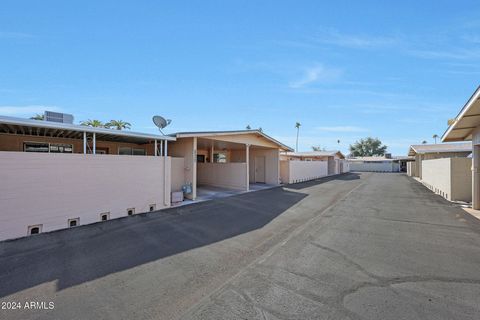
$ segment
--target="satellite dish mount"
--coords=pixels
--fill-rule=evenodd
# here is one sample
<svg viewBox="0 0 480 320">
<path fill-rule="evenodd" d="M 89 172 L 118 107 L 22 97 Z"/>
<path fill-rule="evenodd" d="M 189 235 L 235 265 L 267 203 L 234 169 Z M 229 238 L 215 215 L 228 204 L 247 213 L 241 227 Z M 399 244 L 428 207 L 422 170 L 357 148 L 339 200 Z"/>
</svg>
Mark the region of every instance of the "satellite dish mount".
<svg viewBox="0 0 480 320">
<path fill-rule="evenodd" d="M 157 115 L 152 118 L 154 124 L 158 127 L 163 136 L 164 134 L 162 130 L 163 129 L 168 126 L 171 122 L 171 121 L 172 120 L 163 118 L 162 116 Z"/>
</svg>

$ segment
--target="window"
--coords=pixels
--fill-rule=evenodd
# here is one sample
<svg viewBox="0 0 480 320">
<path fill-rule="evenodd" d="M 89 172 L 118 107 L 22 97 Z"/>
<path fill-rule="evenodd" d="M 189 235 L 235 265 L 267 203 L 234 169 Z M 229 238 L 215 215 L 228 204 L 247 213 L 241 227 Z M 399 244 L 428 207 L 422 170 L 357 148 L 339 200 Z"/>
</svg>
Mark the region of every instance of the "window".
<svg viewBox="0 0 480 320">
<path fill-rule="evenodd" d="M 128 209 L 127 210 L 127 214 L 130 216 L 134 214 L 135 212 L 135 208 L 130 208 Z"/>
<path fill-rule="evenodd" d="M 119 147 L 119 155 L 131 155 L 132 153 L 131 148 L 129 147 Z"/>
<path fill-rule="evenodd" d="M 100 214 L 100 219 L 101 221 L 105 221 L 109 220 L 109 213 L 107 212 L 108 213 L 104 213 Z"/>
<path fill-rule="evenodd" d="M 27 152 L 33 152 L 54 153 L 73 153 L 73 145 L 71 144 L 54 144 L 39 142 L 25 142 L 24 145 L 24 151 Z"/>
<path fill-rule="evenodd" d="M 201 163 L 205 163 L 205 155 L 197 155 L 197 162 Z"/>
<path fill-rule="evenodd" d="M 224 163 L 228 162 L 226 160 L 226 154 L 224 153 L 215 153 L 214 156 L 214 162 L 217 163 Z"/>
<path fill-rule="evenodd" d="M 146 155 L 146 153 L 145 149 L 139 148 L 133 148 L 132 151 L 132 155 L 144 155 L 142 156 Z"/>
<path fill-rule="evenodd" d="M 69 144 L 50 144 L 50 153 L 73 153 L 73 145 Z"/>
<path fill-rule="evenodd" d="M 150 205 L 149 206 L 149 210 L 150 212 L 155 211 L 156 207 L 156 204 L 152 204 Z"/>
<path fill-rule="evenodd" d="M 33 225 L 28 227 L 28 235 L 38 234 L 42 232 L 42 225 Z"/>
<path fill-rule="evenodd" d="M 75 218 L 71 219 L 68 219 L 68 227 L 75 227 L 79 225 L 80 218 Z"/>
<path fill-rule="evenodd" d="M 47 143 L 29 142 L 25 142 L 24 145 L 24 152 L 41 152 L 48 153 L 49 151 L 49 144 Z"/>
<path fill-rule="evenodd" d="M 145 149 L 141 148 L 122 147 L 119 147 L 119 155 L 146 155 L 146 153 Z"/>
</svg>

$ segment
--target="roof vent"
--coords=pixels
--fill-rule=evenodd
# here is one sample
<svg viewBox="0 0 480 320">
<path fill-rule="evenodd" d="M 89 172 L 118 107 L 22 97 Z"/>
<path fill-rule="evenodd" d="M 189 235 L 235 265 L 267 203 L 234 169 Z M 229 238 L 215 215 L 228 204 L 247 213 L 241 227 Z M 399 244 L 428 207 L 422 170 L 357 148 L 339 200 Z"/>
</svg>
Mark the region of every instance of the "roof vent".
<svg viewBox="0 0 480 320">
<path fill-rule="evenodd" d="M 44 117 L 45 121 L 49 121 L 53 122 L 62 123 L 73 124 L 74 117 L 70 114 L 61 113 L 49 111 L 45 111 L 44 113 Z"/>
</svg>

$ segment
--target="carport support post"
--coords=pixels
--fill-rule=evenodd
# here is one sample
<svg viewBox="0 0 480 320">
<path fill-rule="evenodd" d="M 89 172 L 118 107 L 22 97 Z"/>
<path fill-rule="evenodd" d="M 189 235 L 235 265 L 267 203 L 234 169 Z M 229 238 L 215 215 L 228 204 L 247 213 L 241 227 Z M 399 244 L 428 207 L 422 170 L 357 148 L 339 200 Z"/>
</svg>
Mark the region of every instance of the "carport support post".
<svg viewBox="0 0 480 320">
<path fill-rule="evenodd" d="M 213 163 L 214 161 L 214 140 L 212 140 L 211 148 L 210 163 Z"/>
<path fill-rule="evenodd" d="M 473 146 L 472 163 L 472 208 L 476 210 L 480 210 L 480 180 L 479 173 L 480 151 L 479 153 L 480 146 L 474 144 Z"/>
<path fill-rule="evenodd" d="M 93 154 L 96 154 L 96 134 L 94 131 L 93 136 Z"/>
<path fill-rule="evenodd" d="M 154 140 L 154 156 L 157 156 L 158 154 L 157 140 Z"/>
<path fill-rule="evenodd" d="M 249 150 L 250 144 L 246 144 L 246 149 L 245 147 L 246 155 L 246 191 L 249 191 Z"/>
<path fill-rule="evenodd" d="M 192 200 L 196 200 L 197 190 L 197 142 L 197 137 L 193 137 L 192 146 L 192 162 L 191 166 L 192 170 L 192 179 L 191 177 L 192 183 Z"/>
<path fill-rule="evenodd" d="M 84 130 L 83 135 L 83 153 L 86 154 L 87 152 L 87 134 Z"/>
</svg>

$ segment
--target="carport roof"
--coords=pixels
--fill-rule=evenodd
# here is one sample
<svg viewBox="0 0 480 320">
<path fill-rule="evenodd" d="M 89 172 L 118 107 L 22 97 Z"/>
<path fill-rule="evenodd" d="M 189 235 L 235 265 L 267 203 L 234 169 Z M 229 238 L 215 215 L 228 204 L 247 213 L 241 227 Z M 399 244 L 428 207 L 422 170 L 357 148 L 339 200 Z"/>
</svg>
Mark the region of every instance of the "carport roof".
<svg viewBox="0 0 480 320">
<path fill-rule="evenodd" d="M 329 156 L 333 156 L 337 155 L 341 158 L 345 158 L 345 156 L 338 150 L 334 150 L 336 151 L 317 151 L 297 152 L 287 152 L 286 154 L 287 156 L 300 157 L 316 157 Z"/>
<path fill-rule="evenodd" d="M 83 139 L 83 132 L 92 133 L 96 134 L 97 139 L 107 141 L 143 142 L 146 140 L 168 140 L 172 141 L 177 140 L 173 137 L 169 136 L 135 132 L 124 130 L 120 130 L 92 127 L 65 123 L 61 123 L 49 121 L 28 119 L 4 116 L 0 116 L 0 133 L 42 136 L 57 137 L 64 137 L 79 139 Z"/>
<path fill-rule="evenodd" d="M 429 144 L 411 145 L 408 154 L 409 156 L 413 156 L 416 154 L 437 153 L 460 152 L 472 152 L 472 142 L 464 142 L 462 143 L 455 143 L 433 144 Z"/>
<path fill-rule="evenodd" d="M 480 85 L 457 115 L 455 119 L 449 121 L 449 127 L 445 132 L 442 137 L 442 142 L 460 141 L 471 140 L 472 138 L 472 131 L 478 126 L 480 126 Z"/>
<path fill-rule="evenodd" d="M 288 151 L 293 151 L 293 149 L 259 130 L 233 130 L 229 131 L 210 131 L 188 132 L 179 132 L 169 135 L 178 138 L 185 138 L 192 137 L 209 138 L 225 136 L 232 135 L 256 135 L 265 139 L 277 145 L 281 150 Z"/>
</svg>

